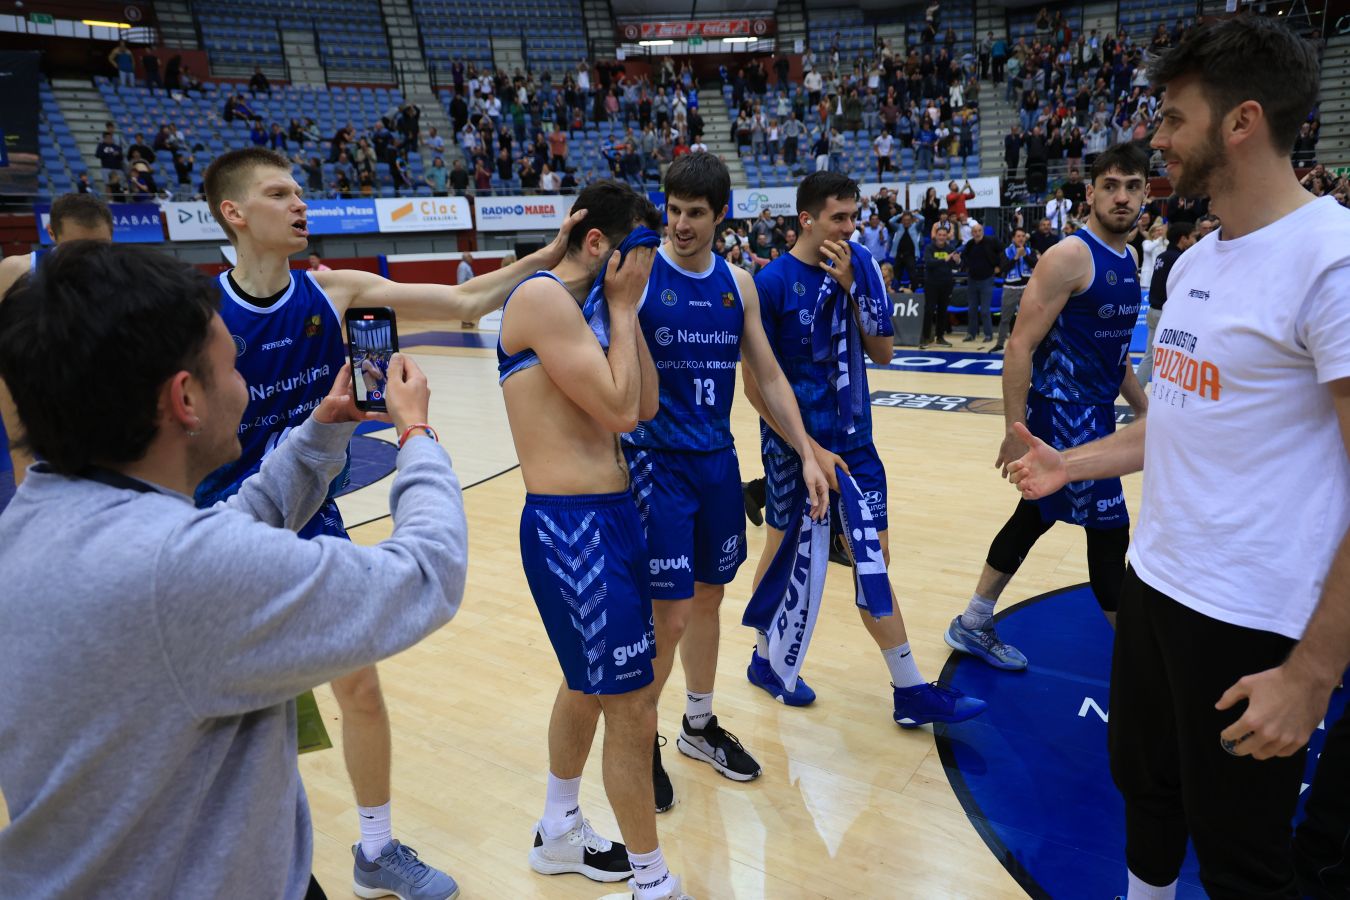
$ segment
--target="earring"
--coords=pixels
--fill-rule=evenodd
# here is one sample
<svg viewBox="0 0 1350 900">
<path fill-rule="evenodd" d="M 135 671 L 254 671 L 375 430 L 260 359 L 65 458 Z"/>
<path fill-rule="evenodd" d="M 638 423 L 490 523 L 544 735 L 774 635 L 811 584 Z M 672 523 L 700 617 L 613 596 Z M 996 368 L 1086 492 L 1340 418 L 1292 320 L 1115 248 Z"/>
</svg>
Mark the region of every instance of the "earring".
<svg viewBox="0 0 1350 900">
<path fill-rule="evenodd" d="M 201 431 L 201 423 L 198 419 L 194 424 L 194 429 L 185 429 L 185 434 L 191 438 L 200 435 Z"/>
</svg>

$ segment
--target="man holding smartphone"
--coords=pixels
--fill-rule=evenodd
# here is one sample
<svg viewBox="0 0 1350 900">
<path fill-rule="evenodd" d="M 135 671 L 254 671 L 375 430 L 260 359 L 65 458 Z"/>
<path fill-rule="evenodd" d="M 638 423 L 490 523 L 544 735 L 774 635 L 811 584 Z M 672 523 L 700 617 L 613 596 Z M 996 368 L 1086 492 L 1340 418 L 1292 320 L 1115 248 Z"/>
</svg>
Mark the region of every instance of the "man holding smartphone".
<svg viewBox="0 0 1350 900">
<path fill-rule="evenodd" d="M 293 429 L 301 425 L 321 400 L 325 387 L 347 359 L 340 331 L 343 312 L 351 306 L 388 307 L 416 317 L 450 321 L 476 319 L 502 304 L 509 290 L 523 277 L 562 258 L 570 220 L 551 245 L 514 265 L 455 286 L 398 284 L 370 273 L 352 270 L 291 271 L 288 258 L 307 247 L 306 205 L 286 157 L 256 146 L 223 154 L 206 171 L 203 182 L 211 211 L 237 251 L 237 266 L 219 276 L 221 314 L 237 348 L 236 366 L 248 383 L 248 404 L 239 427 L 242 456 L 207 476 L 195 493 L 200 506 L 210 505 L 231 495 Z M 361 841 L 354 846 L 354 882 L 364 890 L 393 890 L 406 900 L 445 900 L 458 892 L 453 879 L 422 862 L 410 848 L 393 839 L 390 804 L 391 739 L 389 718 L 373 665 L 333 680 L 332 688 L 343 714 L 343 751 L 358 806 Z M 316 515 L 300 531 L 301 537 L 347 536 L 332 494 L 347 483 L 345 469 Z"/>
<path fill-rule="evenodd" d="M 189 499 L 202 476 L 241 453 L 241 418 L 251 389 L 235 370 L 236 346 L 218 314 L 215 286 L 188 265 L 142 247 L 81 242 L 59 252 L 0 305 L 0 372 L 9 384 L 39 462 L 0 519 L 0 618 L 0 783 L 12 820 L 0 833 L 0 897 L 216 897 L 323 898 L 311 875 L 314 829 L 297 766 L 296 695 L 407 648 L 448 621 L 462 598 L 467 561 L 466 527 L 458 482 L 444 451 L 414 426 L 426 420 L 429 391 L 413 362 L 397 357 L 391 373 L 390 417 L 407 437 L 389 499 L 398 519 L 391 537 L 375 548 L 336 540 L 302 541 L 294 533 L 323 501 L 360 414 L 352 407 L 350 374 L 341 364 L 321 389 L 336 383 L 296 432 L 230 500 L 209 510 L 195 510 Z M 362 603 L 346 602 L 352 583 L 362 584 Z"/>
</svg>

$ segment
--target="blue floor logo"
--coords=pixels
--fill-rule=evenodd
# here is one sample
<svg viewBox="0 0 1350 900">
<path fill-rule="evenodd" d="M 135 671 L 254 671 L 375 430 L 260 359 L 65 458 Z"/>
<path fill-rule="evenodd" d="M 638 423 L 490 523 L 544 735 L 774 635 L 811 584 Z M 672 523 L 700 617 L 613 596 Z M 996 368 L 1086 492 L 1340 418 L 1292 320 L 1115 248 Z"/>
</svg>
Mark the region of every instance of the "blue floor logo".
<svg viewBox="0 0 1350 900">
<path fill-rule="evenodd" d="M 1034 898 L 1108 898 L 1125 894 L 1123 803 L 1109 775 L 1106 738 L 1112 633 L 1086 584 L 1027 600 L 997 617 L 1000 637 L 1025 652 L 1031 664 L 1027 673 L 1002 673 L 968 656 L 954 653 L 941 678 L 963 691 L 989 701 L 988 711 L 980 718 L 945 729 L 938 737 L 938 747 L 947 775 L 973 825 L 1012 876 Z M 1194 853 L 1183 866 L 1178 893 L 1180 900 L 1203 900 Z M 1326 734 L 1322 727 L 1313 734 L 1305 783 L 1309 781 Z M 1345 710 L 1348 692 L 1344 688 L 1333 694 L 1330 722 Z"/>
</svg>

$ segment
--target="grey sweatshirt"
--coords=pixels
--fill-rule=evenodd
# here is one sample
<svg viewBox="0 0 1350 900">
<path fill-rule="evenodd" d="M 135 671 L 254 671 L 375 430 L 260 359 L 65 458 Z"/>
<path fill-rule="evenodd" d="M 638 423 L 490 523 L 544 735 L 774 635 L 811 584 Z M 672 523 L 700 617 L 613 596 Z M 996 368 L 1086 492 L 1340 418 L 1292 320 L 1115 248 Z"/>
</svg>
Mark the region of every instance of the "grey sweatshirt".
<svg viewBox="0 0 1350 900">
<path fill-rule="evenodd" d="M 295 695 L 406 648 L 446 622 L 458 607 L 465 583 L 467 535 L 459 484 L 444 450 L 426 436 L 412 437 L 400 452 L 390 500 L 396 524 L 391 539 L 371 548 L 328 536 L 304 541 L 292 533 L 316 511 L 342 464 L 352 426 L 321 425 L 311 419 L 295 430 L 226 504 L 198 511 L 188 497 L 140 482 L 123 488 L 33 468 L 0 518 L 0 783 L 12 822 L 0 832 L 0 897 L 303 898 L 310 875 L 313 831 L 297 764 Z"/>
</svg>

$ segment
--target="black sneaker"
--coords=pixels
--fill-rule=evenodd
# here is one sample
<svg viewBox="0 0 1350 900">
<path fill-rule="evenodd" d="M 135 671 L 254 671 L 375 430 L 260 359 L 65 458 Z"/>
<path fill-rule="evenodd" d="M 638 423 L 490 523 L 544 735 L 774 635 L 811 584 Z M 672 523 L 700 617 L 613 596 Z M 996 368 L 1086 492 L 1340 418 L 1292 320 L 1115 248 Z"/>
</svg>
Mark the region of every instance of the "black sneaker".
<svg viewBox="0 0 1350 900">
<path fill-rule="evenodd" d="M 991 348 L 988 352 L 993 353 L 999 353 L 1004 352 L 1004 344 L 1000 342 Z"/>
<path fill-rule="evenodd" d="M 735 736 L 721 728 L 715 715 L 712 715 L 703 729 L 693 729 L 686 716 L 683 720 L 681 732 L 677 739 L 677 748 L 688 757 L 709 763 L 721 774 L 732 780 L 742 782 L 753 780 L 761 774 L 761 767 L 749 754 Z"/>
<path fill-rule="evenodd" d="M 752 524 L 760 527 L 763 523 L 762 509 L 766 504 L 766 483 L 764 477 L 742 484 L 744 509 L 747 517 Z"/>
<path fill-rule="evenodd" d="M 977 339 L 975 335 L 968 335 L 961 341 L 964 343 L 971 343 L 976 341 Z"/>
<path fill-rule="evenodd" d="M 846 551 L 846 537 L 841 533 L 834 533 L 832 537 L 830 545 L 829 562 L 852 568 L 854 563 Z"/>
<path fill-rule="evenodd" d="M 653 782 L 655 798 L 655 809 L 658 814 L 670 810 L 675 804 L 675 798 L 672 784 L 662 764 L 660 748 L 666 743 L 666 739 L 658 734 L 655 742 L 653 758 Z"/>
<path fill-rule="evenodd" d="M 951 347 L 952 345 L 951 343 L 940 337 L 936 342 L 937 346 L 947 347 Z"/>
<path fill-rule="evenodd" d="M 605 839 L 593 830 L 588 821 L 582 820 L 569 832 L 557 838 L 545 838 L 540 823 L 536 825 L 533 845 L 529 857 L 530 866 L 536 872 L 547 875 L 577 873 L 597 882 L 616 882 L 632 876 L 632 868 L 623 844 Z"/>
</svg>

